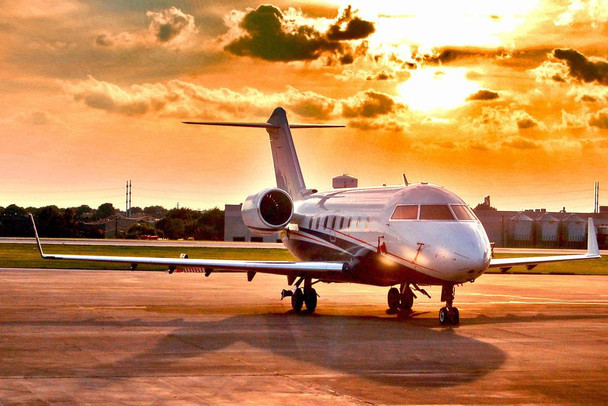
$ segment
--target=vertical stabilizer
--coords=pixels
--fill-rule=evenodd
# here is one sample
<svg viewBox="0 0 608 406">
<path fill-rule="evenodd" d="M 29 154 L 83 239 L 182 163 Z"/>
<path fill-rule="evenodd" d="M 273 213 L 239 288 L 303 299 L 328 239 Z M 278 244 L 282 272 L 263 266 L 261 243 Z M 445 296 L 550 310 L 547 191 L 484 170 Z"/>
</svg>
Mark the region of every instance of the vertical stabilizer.
<svg viewBox="0 0 608 406">
<path fill-rule="evenodd" d="M 306 189 L 300 166 L 293 141 L 285 110 L 279 106 L 273 112 L 267 122 L 273 126 L 266 128 L 269 135 L 274 165 L 277 187 L 284 190 L 295 200 L 301 199 Z"/>
</svg>

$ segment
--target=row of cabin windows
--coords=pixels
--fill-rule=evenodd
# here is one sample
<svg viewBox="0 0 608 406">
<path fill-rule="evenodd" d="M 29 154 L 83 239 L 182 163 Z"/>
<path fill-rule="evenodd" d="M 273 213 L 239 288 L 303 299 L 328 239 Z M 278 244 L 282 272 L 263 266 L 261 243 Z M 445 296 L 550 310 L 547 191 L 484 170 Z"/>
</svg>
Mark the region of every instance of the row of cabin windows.
<svg viewBox="0 0 608 406">
<path fill-rule="evenodd" d="M 311 229 L 351 229 L 351 225 L 353 229 L 368 229 L 370 220 L 369 216 L 364 218 L 360 216 L 355 219 L 354 217 L 328 216 L 319 216 L 317 217 L 310 217 L 308 220 L 308 228 Z"/>
<path fill-rule="evenodd" d="M 475 216 L 469 207 L 465 205 L 455 204 L 451 205 L 397 205 L 391 217 L 392 220 L 429 220 L 452 221 L 461 221 L 476 220 Z"/>
</svg>

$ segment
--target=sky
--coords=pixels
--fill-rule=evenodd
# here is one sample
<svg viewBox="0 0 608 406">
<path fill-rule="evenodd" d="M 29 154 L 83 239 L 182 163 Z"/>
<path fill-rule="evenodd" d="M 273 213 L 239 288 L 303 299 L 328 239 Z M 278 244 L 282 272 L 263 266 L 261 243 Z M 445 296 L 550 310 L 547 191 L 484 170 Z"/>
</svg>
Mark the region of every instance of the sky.
<svg viewBox="0 0 608 406">
<path fill-rule="evenodd" d="M 247 128 L 221 128 L 184 125 L 183 120 L 266 122 L 275 106 L 285 107 L 291 123 L 345 123 L 346 129 L 293 129 L 294 140 L 307 187 L 330 190 L 332 177 L 345 173 L 358 178 L 360 187 L 400 184 L 404 172 L 410 182 L 430 182 L 451 189 L 473 207 L 489 194 L 493 206 L 503 210 L 546 208 L 550 210 L 593 211 L 594 182 L 600 182 L 600 204 L 608 205 L 608 1 L 551 1 L 513 0 L 506 2 L 470 1 L 272 1 L 266 4 L 250 1 L 133 1 L 0 0 L 0 206 L 98 206 L 107 201 L 124 210 L 126 180 L 132 181 L 132 205 L 203 209 L 241 203 L 248 196 L 275 184 L 269 141 L 264 131 Z"/>
</svg>

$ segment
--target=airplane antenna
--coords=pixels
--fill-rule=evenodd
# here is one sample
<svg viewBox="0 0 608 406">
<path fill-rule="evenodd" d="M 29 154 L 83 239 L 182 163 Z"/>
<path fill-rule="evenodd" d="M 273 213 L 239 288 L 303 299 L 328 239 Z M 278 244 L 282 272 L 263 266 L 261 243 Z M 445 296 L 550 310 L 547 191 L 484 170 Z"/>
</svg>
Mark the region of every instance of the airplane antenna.
<svg viewBox="0 0 608 406">
<path fill-rule="evenodd" d="M 409 186 L 409 182 L 408 181 L 405 173 L 402 173 L 404 185 L 407 186 L 405 187 Z"/>
</svg>

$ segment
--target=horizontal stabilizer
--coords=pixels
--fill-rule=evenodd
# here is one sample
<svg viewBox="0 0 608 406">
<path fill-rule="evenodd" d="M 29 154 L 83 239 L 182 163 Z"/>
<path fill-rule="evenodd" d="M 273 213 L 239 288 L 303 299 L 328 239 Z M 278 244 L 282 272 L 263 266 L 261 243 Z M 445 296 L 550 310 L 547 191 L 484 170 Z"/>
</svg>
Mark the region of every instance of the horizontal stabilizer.
<svg viewBox="0 0 608 406">
<path fill-rule="evenodd" d="M 279 125 L 275 125 L 268 123 L 251 123 L 229 122 L 208 122 L 188 121 L 184 121 L 183 124 L 198 125 L 225 126 L 234 127 L 241 127 L 264 128 L 279 128 Z M 346 125 L 336 124 L 289 124 L 289 127 L 293 129 L 312 128 L 342 128 Z"/>
</svg>

